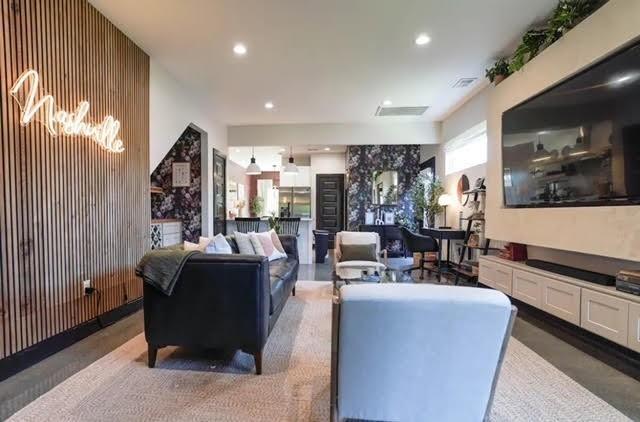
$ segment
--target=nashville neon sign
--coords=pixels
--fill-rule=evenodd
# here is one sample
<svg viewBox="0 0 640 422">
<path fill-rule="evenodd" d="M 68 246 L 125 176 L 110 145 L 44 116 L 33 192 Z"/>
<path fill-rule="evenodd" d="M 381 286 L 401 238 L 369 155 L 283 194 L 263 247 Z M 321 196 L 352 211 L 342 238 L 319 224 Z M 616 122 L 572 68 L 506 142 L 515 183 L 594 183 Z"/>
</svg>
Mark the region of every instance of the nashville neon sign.
<svg viewBox="0 0 640 422">
<path fill-rule="evenodd" d="M 87 101 L 81 101 L 73 112 L 57 109 L 54 97 L 48 94 L 39 97 L 39 74 L 34 70 L 30 69 L 22 73 L 9 91 L 19 105 L 21 110 L 20 122 L 22 126 L 27 126 L 41 110 L 42 123 L 50 134 L 55 137 L 60 133 L 70 136 L 83 136 L 89 138 L 105 150 L 115 153 L 120 153 L 124 151 L 123 141 L 117 137 L 120 129 L 120 122 L 110 115 L 106 116 L 101 123 L 97 124 L 85 122 L 84 120 L 89 111 L 90 105 Z M 20 91 L 24 88 L 25 84 L 29 86 L 26 95 L 20 96 Z"/>
</svg>

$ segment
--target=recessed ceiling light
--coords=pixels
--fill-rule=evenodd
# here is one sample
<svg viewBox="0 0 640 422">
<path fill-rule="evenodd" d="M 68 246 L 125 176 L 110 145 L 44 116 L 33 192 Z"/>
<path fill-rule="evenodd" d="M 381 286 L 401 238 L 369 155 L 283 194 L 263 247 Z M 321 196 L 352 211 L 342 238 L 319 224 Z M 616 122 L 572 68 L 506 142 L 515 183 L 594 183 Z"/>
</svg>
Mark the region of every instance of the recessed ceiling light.
<svg viewBox="0 0 640 422">
<path fill-rule="evenodd" d="M 330 147 L 326 147 L 325 146 L 324 151 L 329 151 L 332 149 Z"/>
<path fill-rule="evenodd" d="M 431 40 L 429 36 L 427 34 L 423 33 L 421 34 L 420 34 L 416 37 L 415 42 L 416 45 L 421 46 L 428 44 Z"/>
<path fill-rule="evenodd" d="M 274 106 L 273 102 L 269 101 L 264 104 L 265 109 L 266 109 L 270 110 L 274 108 Z"/>
<path fill-rule="evenodd" d="M 244 56 L 247 52 L 247 47 L 242 43 L 236 43 L 233 48 L 233 52 L 238 56 Z"/>
<path fill-rule="evenodd" d="M 392 101 L 389 99 L 385 99 L 382 104 L 384 105 L 382 106 L 390 106 L 392 105 Z"/>
</svg>

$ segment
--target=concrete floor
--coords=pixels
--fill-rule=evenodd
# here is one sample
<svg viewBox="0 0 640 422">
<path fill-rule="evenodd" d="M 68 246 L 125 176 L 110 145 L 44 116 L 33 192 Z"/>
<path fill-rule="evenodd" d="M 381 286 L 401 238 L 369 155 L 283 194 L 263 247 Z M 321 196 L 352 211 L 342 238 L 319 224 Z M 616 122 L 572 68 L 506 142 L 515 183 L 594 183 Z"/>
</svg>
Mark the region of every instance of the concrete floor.
<svg viewBox="0 0 640 422">
<path fill-rule="evenodd" d="M 118 322 L 0 383 L 0 420 L 4 420 L 23 407 L 58 384 L 143 331 L 143 320 L 141 311 Z M 515 337 L 559 369 L 586 388 L 634 420 L 640 421 L 640 382 L 622 373 L 525 320 L 517 318 L 513 333 Z M 331 281 L 332 263 L 327 262 L 323 264 L 302 265 L 299 274 L 299 280 Z M 391 260 L 390 265 L 397 267 L 408 264 L 401 259 Z"/>
</svg>

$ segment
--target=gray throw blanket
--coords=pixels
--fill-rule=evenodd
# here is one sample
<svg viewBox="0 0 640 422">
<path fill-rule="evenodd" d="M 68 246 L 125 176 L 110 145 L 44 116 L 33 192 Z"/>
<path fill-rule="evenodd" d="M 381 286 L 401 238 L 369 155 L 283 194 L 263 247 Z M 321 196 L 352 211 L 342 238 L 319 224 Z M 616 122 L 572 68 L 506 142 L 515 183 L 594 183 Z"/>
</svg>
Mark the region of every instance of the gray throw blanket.
<svg viewBox="0 0 640 422">
<path fill-rule="evenodd" d="M 140 261 L 135 270 L 136 275 L 152 286 L 166 295 L 170 296 L 179 277 L 183 267 L 190 256 L 201 253 L 198 251 L 187 251 L 180 249 L 164 249 L 160 250 L 153 250 L 147 253 Z"/>
</svg>

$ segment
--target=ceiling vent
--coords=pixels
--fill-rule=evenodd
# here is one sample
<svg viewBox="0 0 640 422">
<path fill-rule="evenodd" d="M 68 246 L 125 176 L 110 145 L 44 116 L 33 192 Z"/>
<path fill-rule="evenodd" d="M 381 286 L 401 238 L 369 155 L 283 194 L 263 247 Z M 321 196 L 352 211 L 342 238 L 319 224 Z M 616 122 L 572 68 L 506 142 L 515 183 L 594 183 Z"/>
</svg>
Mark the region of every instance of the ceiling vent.
<svg viewBox="0 0 640 422">
<path fill-rule="evenodd" d="M 461 78 L 452 86 L 455 88 L 465 88 L 469 86 L 477 80 L 477 78 Z"/>
<path fill-rule="evenodd" d="M 420 116 L 430 107 L 426 106 L 404 107 L 385 107 L 379 106 L 375 112 L 375 116 Z"/>
</svg>

